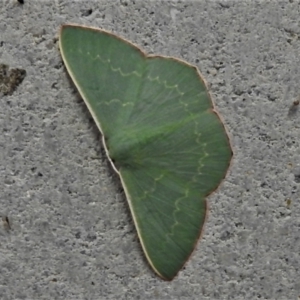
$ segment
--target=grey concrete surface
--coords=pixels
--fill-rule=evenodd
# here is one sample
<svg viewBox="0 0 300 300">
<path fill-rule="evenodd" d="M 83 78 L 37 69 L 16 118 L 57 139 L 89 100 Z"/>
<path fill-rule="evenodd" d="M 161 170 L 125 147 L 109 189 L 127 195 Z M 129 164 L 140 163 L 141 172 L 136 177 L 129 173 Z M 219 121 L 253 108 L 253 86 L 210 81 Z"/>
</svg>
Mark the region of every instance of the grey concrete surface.
<svg viewBox="0 0 300 300">
<path fill-rule="evenodd" d="M 0 214 L 4 218 L 0 225 L 0 299 L 281 299 L 300 299 L 300 206 L 299 202 L 300 166 L 300 114 L 297 107 L 291 109 L 292 102 L 299 98 L 300 50 L 299 1 L 293 0 L 251 1 L 141 1 L 109 1 L 25 0 L 23 5 L 13 0 L 0 0 L 0 62 L 15 68 L 25 69 L 28 75 L 12 95 L 0 95 Z M 103 151 L 98 131 L 81 99 L 70 81 L 62 64 L 57 42 L 59 25 L 70 22 L 104 28 L 136 43 L 149 53 L 175 56 L 198 66 L 209 84 L 216 106 L 223 118 L 231 138 L 235 156 L 227 177 L 218 191 L 209 197 L 210 210 L 203 237 L 187 265 L 172 282 L 164 282 L 153 273 L 144 258 L 118 179 L 112 171 Z M 10 227 L 5 220 L 7 215 Z"/>
</svg>

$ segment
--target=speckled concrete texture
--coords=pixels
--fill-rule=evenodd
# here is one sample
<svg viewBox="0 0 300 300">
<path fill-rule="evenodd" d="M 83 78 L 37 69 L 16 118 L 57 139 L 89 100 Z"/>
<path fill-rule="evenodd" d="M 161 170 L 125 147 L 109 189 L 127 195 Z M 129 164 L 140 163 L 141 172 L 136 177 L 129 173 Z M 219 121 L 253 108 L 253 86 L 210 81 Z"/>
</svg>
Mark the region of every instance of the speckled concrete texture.
<svg viewBox="0 0 300 300">
<path fill-rule="evenodd" d="M 0 63 L 26 70 L 26 77 L 12 95 L 0 95 L 0 213 L 4 220 L 0 224 L 0 300 L 23 299 L 183 299 L 250 299 L 300 300 L 300 206 L 299 202 L 300 174 L 300 112 L 293 102 L 299 98 L 300 65 L 299 60 L 300 51 L 299 0 L 229 1 L 222 0 L 208 1 L 110 1 L 24 0 L 24 5 L 12 0 L 0 0 Z M 218 191 L 208 198 L 210 210 L 203 237 L 187 265 L 172 282 L 164 282 L 153 273 L 144 258 L 119 181 L 105 157 L 98 130 L 63 66 L 57 43 L 59 25 L 70 22 L 98 27 L 111 31 L 137 44 L 149 53 L 175 56 L 198 66 L 208 83 L 217 108 L 224 120 L 231 138 L 235 154 L 229 174 Z"/>
</svg>

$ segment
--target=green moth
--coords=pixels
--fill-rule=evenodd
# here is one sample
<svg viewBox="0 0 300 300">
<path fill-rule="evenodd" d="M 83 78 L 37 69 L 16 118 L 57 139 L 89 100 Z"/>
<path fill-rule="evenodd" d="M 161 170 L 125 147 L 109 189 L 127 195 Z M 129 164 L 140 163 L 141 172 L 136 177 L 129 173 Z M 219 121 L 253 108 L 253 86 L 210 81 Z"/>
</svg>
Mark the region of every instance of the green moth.
<svg viewBox="0 0 300 300">
<path fill-rule="evenodd" d="M 159 56 L 148 56 L 137 47 L 124 39 L 103 30 L 74 25 L 63 25 L 60 34 L 60 49 L 64 63 L 74 83 L 79 91 L 103 136 L 103 143 L 108 157 L 115 171 L 119 174 L 142 247 L 149 263 L 155 272 L 164 280 L 172 280 L 188 259 L 196 245 L 201 233 L 207 210 L 206 197 L 216 189 L 225 176 L 232 157 L 232 151 L 224 126 L 215 110 L 204 81 L 196 67 L 175 58 Z"/>
</svg>

